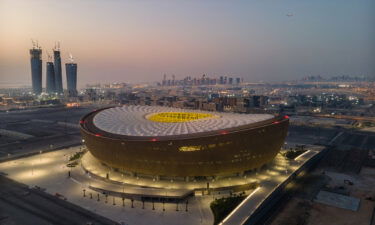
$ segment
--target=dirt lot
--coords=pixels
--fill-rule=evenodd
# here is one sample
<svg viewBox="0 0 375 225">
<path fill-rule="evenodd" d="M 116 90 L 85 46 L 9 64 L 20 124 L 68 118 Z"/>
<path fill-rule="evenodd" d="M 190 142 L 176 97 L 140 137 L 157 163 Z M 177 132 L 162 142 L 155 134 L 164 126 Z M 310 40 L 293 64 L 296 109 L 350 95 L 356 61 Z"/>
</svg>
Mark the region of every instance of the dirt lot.
<svg viewBox="0 0 375 225">
<path fill-rule="evenodd" d="M 368 201 L 361 199 L 360 209 L 356 212 L 354 212 L 349 210 L 332 207 L 317 203 L 313 203 L 312 207 L 310 211 L 310 216 L 308 220 L 308 225 L 325 225 L 329 224 L 334 225 L 369 225 L 374 204 L 373 202 Z"/>
<path fill-rule="evenodd" d="M 307 225 L 310 217 L 311 206 L 311 202 L 310 201 L 298 198 L 292 198 L 285 206 L 273 221 L 272 221 L 271 225 Z"/>
<path fill-rule="evenodd" d="M 371 197 L 375 200 L 375 168 L 363 167 L 359 174 L 348 174 L 324 171 L 329 180 L 325 188 L 334 190 L 337 187 L 342 187 L 350 196 L 362 199 L 361 200 L 359 209 L 357 212 L 316 203 L 307 198 L 304 198 L 303 195 L 297 194 L 283 207 L 276 217 L 271 223 L 273 225 L 351 225 L 370 225 L 371 218 L 375 205 L 375 201 L 367 200 L 366 198 Z M 344 180 L 351 180 L 354 184 L 352 185 L 344 184 Z M 313 172 L 320 175 L 324 170 L 319 169 Z"/>
</svg>

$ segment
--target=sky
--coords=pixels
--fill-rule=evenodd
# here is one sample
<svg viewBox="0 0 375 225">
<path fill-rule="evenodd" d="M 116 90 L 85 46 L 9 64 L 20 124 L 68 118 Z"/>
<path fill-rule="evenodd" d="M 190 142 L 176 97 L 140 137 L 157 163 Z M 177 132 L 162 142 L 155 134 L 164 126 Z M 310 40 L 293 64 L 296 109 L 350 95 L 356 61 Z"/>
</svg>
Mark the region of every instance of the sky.
<svg viewBox="0 0 375 225">
<path fill-rule="evenodd" d="M 267 81 L 282 81 L 300 79 L 309 75 L 336 76 L 336 75 L 375 76 L 375 0 L 273 0 L 234 1 L 224 0 L 66 0 L 0 0 L 0 87 L 12 85 L 31 85 L 29 50 L 32 46 L 31 39 L 37 40 L 43 51 L 43 73 L 45 73 L 46 50 L 51 53 L 56 41 L 60 41 L 63 63 L 67 62 L 70 52 L 78 65 L 78 85 L 82 86 L 88 83 L 128 82 L 132 83 L 160 81 L 164 73 L 170 77 L 173 73 L 178 78 L 206 75 L 211 77 L 226 76 L 242 77 L 249 82 Z"/>
</svg>

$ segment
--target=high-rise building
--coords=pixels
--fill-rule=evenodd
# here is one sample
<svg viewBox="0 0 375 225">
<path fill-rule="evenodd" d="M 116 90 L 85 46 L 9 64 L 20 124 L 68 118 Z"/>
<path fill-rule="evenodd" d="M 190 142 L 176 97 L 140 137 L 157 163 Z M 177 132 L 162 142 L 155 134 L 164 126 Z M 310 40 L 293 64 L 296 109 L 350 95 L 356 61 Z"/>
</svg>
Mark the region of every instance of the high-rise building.
<svg viewBox="0 0 375 225">
<path fill-rule="evenodd" d="M 76 96 L 77 94 L 77 64 L 72 62 L 70 63 L 66 63 L 65 65 L 66 73 L 67 85 L 67 89 L 69 96 Z"/>
<path fill-rule="evenodd" d="M 40 94 L 42 91 L 42 51 L 40 47 L 36 45 L 31 49 L 30 50 L 31 73 L 32 79 L 32 89 L 34 94 Z"/>
<path fill-rule="evenodd" d="M 62 76 L 61 61 L 60 50 L 57 48 L 55 48 L 53 52 L 54 52 L 54 65 L 55 83 L 55 88 L 57 93 L 63 93 Z"/>
<path fill-rule="evenodd" d="M 166 85 L 166 74 L 163 75 L 162 86 L 164 86 Z"/>
<path fill-rule="evenodd" d="M 172 86 L 176 85 L 175 84 L 175 76 L 176 75 L 172 74 Z"/>
<path fill-rule="evenodd" d="M 54 66 L 53 62 L 49 62 L 51 61 L 47 62 L 46 63 L 46 92 L 51 94 L 56 92 L 55 79 Z"/>
<path fill-rule="evenodd" d="M 220 76 L 220 83 L 219 81 L 220 84 L 224 84 L 224 80 L 223 76 Z"/>
</svg>

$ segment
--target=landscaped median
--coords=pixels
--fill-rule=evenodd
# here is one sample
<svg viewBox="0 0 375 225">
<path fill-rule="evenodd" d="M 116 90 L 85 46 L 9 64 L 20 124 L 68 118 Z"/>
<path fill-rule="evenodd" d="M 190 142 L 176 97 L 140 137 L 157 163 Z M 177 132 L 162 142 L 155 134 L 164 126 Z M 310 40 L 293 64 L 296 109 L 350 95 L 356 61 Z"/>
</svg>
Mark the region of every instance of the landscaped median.
<svg viewBox="0 0 375 225">
<path fill-rule="evenodd" d="M 219 199 L 215 199 L 212 203 L 211 201 L 210 207 L 214 215 L 214 223 L 215 225 L 219 223 L 231 213 L 247 196 L 245 191 L 252 191 L 260 185 L 257 183 L 252 183 L 250 184 L 242 185 L 234 187 L 233 186 L 233 190 L 237 193 L 233 194 L 230 191 L 230 196 L 226 197 L 223 197 Z"/>
</svg>

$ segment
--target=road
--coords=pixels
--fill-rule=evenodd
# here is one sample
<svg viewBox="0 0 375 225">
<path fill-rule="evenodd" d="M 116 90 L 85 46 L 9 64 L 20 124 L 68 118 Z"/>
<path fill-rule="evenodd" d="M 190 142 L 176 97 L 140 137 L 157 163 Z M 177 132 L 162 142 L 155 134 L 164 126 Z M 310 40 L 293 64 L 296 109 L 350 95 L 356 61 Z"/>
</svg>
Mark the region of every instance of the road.
<svg viewBox="0 0 375 225">
<path fill-rule="evenodd" d="M 119 224 L 110 220 L 95 214 L 89 211 L 53 196 L 36 189 L 30 189 L 25 185 L 18 183 L 3 176 L 0 176 L 0 224 L 9 224 L 36 225 L 34 224 L 43 225 L 48 225 L 52 224 L 61 225 L 81 225 L 90 223 L 95 224 L 108 225 Z"/>
</svg>

